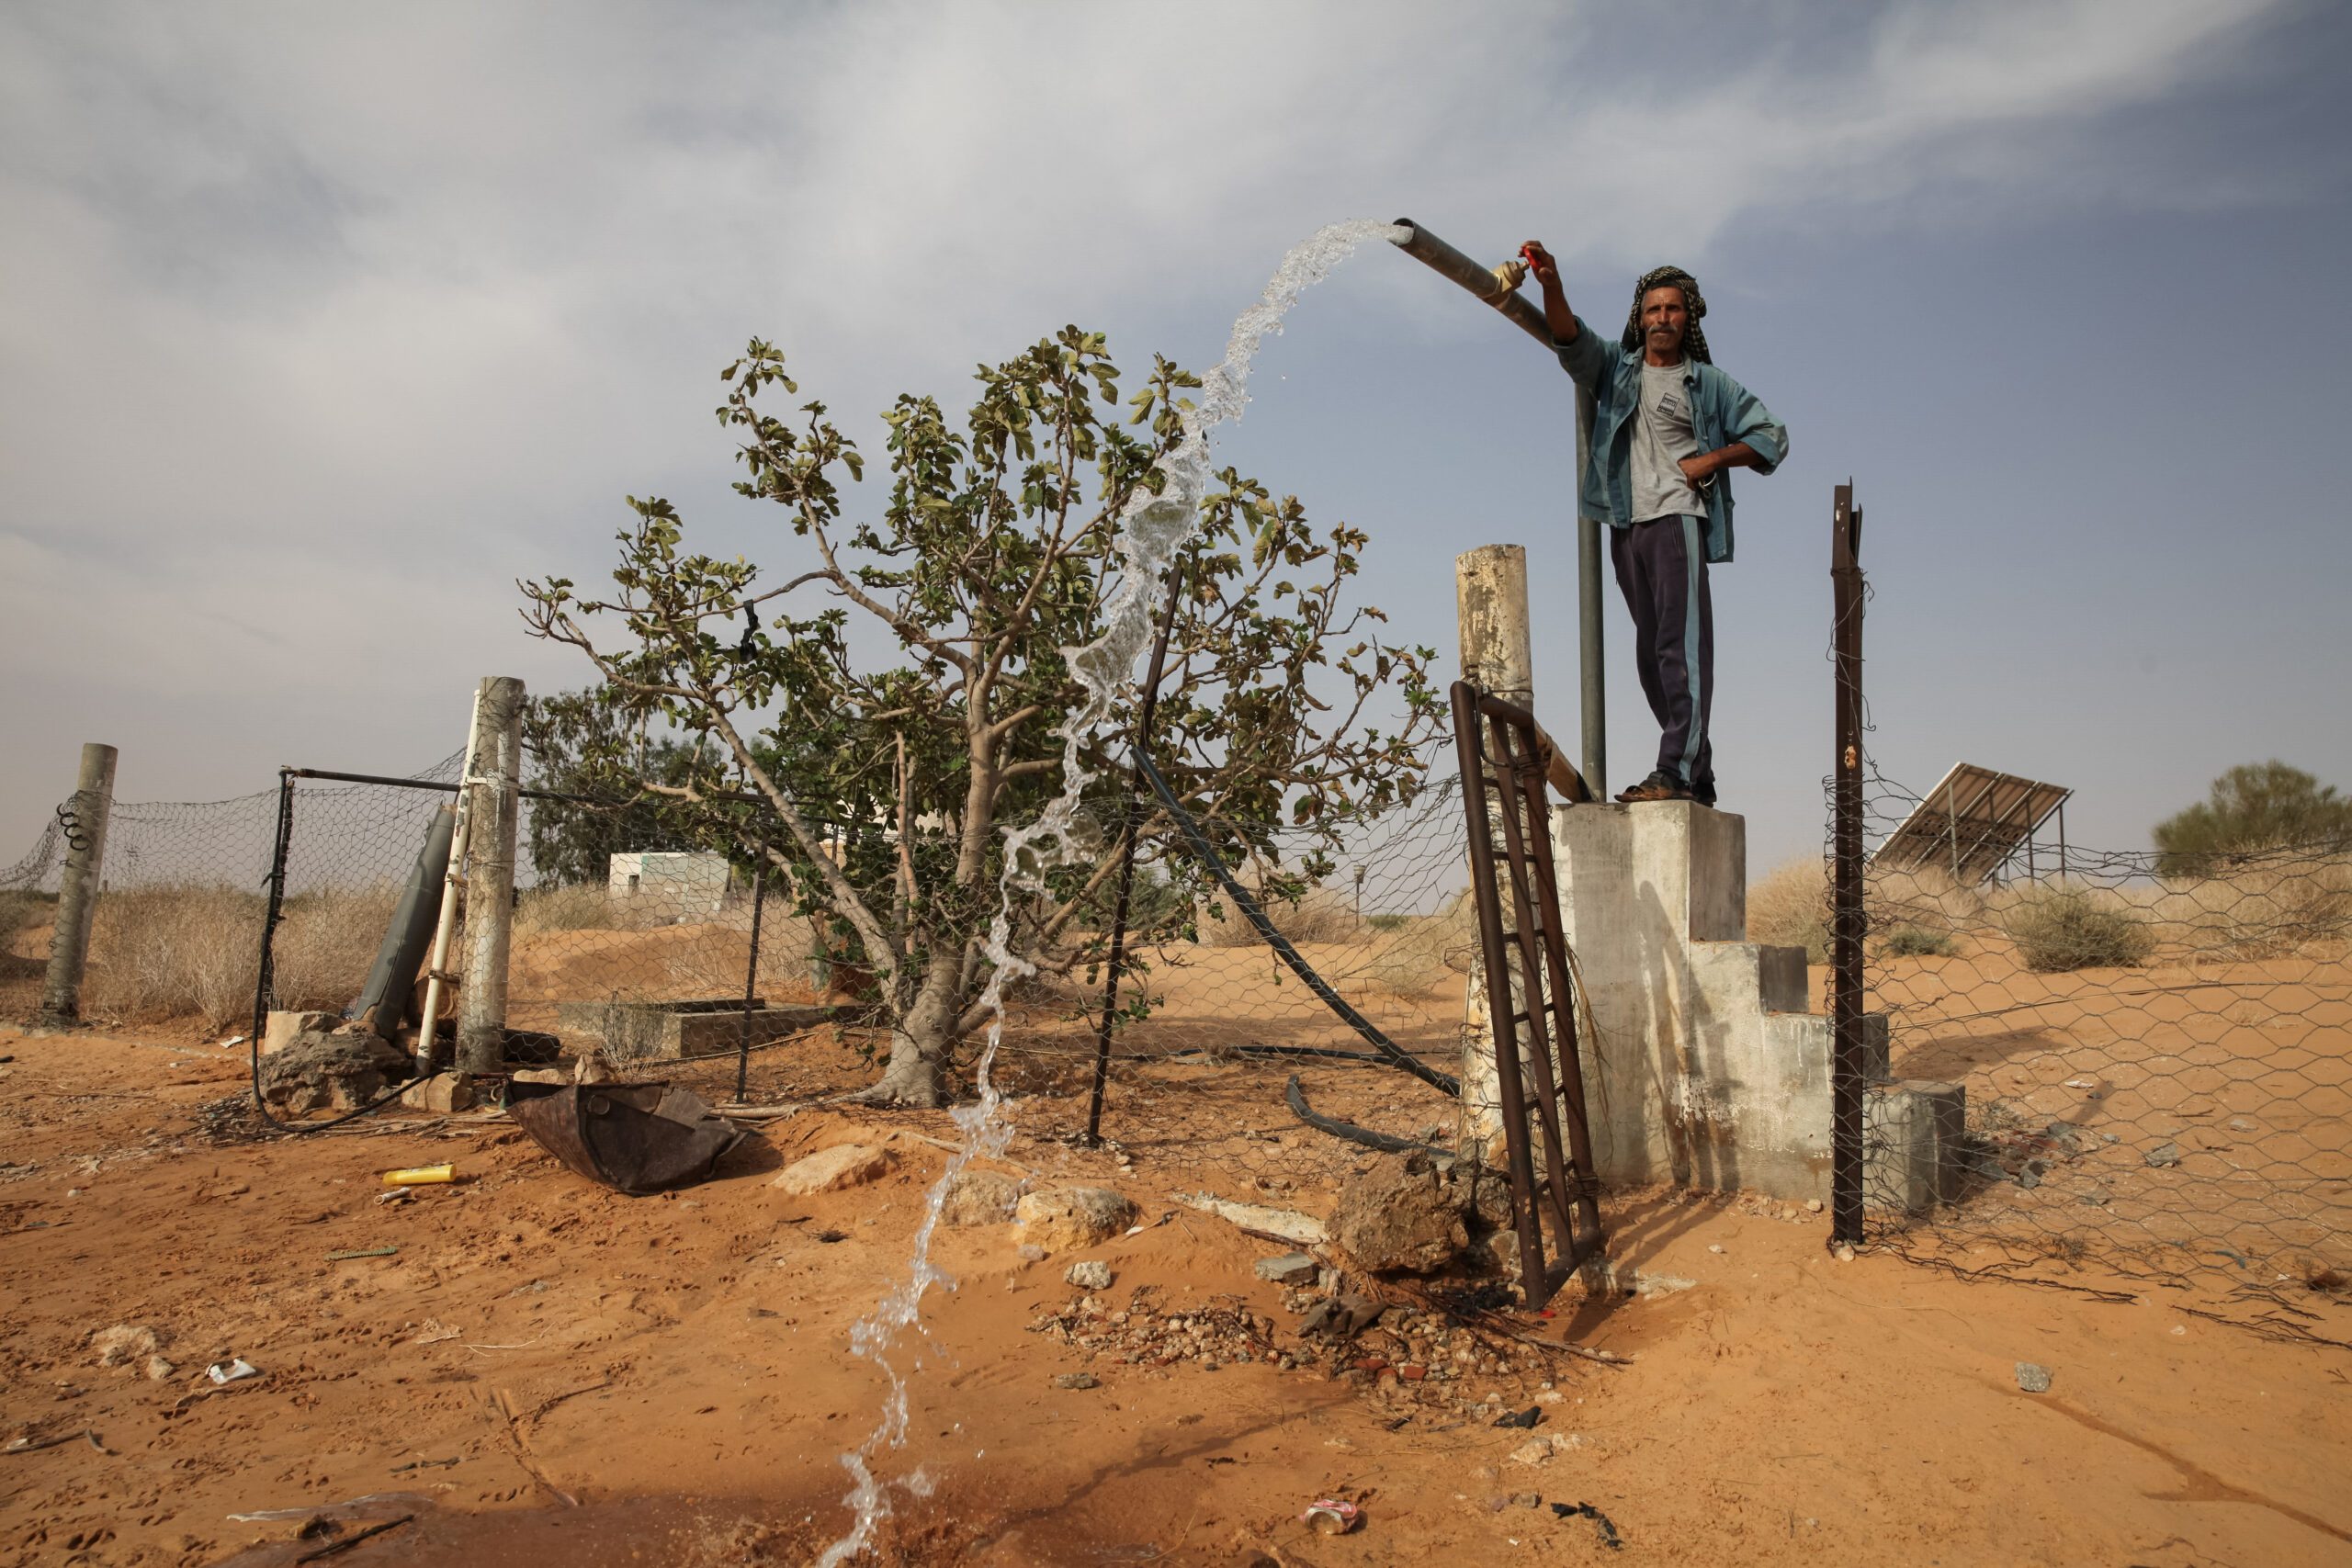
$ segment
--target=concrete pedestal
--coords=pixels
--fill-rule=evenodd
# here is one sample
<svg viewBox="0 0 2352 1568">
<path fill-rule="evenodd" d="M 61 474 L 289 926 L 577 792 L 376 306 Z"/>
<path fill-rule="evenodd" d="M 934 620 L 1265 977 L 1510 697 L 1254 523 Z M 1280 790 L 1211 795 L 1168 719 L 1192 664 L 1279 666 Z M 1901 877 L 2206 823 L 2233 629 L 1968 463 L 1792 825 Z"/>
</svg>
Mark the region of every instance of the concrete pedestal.
<svg viewBox="0 0 2352 1568">
<path fill-rule="evenodd" d="M 1555 807 L 1552 831 L 1561 888 L 1561 928 L 1581 970 L 1589 1023 L 1583 1075 L 1598 1176 L 1608 1184 L 1671 1181 L 1715 1190 L 1749 1190 L 1792 1201 L 1829 1200 L 1831 1021 L 1809 1010 L 1804 951 L 1746 941 L 1745 819 L 1689 802 Z M 1873 1195 L 1916 1195 L 1922 1184 L 1906 1174 L 1938 1165 L 1938 1151 L 1917 1146 L 1951 1120 L 1943 1108 L 1905 1100 L 1900 1109 L 1882 1101 L 1871 1141 L 1888 1170 Z M 1498 1149 L 1501 1126 L 1481 977 L 1474 975 L 1464 1066 L 1465 1131 Z M 1872 1019 L 1871 1078 L 1887 1078 L 1884 1020 Z"/>
</svg>

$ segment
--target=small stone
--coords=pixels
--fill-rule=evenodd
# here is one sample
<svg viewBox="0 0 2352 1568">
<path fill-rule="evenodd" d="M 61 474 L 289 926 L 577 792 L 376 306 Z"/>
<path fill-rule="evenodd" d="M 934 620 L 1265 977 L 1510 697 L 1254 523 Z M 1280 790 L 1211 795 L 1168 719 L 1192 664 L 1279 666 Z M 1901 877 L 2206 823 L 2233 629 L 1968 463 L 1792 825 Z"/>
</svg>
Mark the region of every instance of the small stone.
<svg viewBox="0 0 2352 1568">
<path fill-rule="evenodd" d="M 2096 1206 L 2104 1206 L 2110 1201 L 2109 1192 L 2101 1188 L 2092 1187 L 2080 1193 L 2080 1201 L 2085 1204 Z"/>
<path fill-rule="evenodd" d="M 2021 1361 L 2016 1364 L 2016 1379 L 2019 1390 L 2030 1393 L 2047 1393 L 2052 1385 L 2052 1372 L 2045 1367 L 2033 1363 Z"/>
<path fill-rule="evenodd" d="M 1724 1248 L 1719 1244 L 1711 1244 L 1708 1248 L 1709 1253 L 1719 1255 L 1724 1254 Z"/>
<path fill-rule="evenodd" d="M 1312 1284 L 1319 1267 L 1315 1258 L 1304 1253 L 1294 1252 L 1261 1259 L 1254 1265 L 1257 1279 L 1279 1284 L 1299 1286 Z"/>
<path fill-rule="evenodd" d="M 2241 1133 L 2249 1133 L 2256 1130 L 2254 1123 L 2243 1118 L 2233 1118 L 2228 1124 L 2231 1130 Z"/>
<path fill-rule="evenodd" d="M 772 1188 L 797 1196 L 847 1189 L 875 1180 L 888 1171 L 894 1157 L 888 1150 L 854 1143 L 836 1145 L 807 1156 L 784 1168 L 768 1185 Z"/>
<path fill-rule="evenodd" d="M 1817 1199 L 1808 1199 L 1804 1206 L 1807 1213 L 1816 1214 L 1823 1212 L 1824 1206 L 1821 1201 Z"/>
<path fill-rule="evenodd" d="M 1033 1244 L 1023 1243 L 1017 1247 L 1017 1255 L 1023 1262 L 1035 1262 L 1043 1260 L 1047 1255 L 1045 1249 Z"/>
<path fill-rule="evenodd" d="M 401 1092 L 399 1102 L 405 1107 L 436 1114 L 452 1114 L 471 1109 L 474 1103 L 474 1092 L 469 1080 L 453 1073 L 437 1073 L 412 1084 Z"/>
<path fill-rule="evenodd" d="M 1849 1243 L 1839 1242 L 1833 1250 L 1833 1255 L 1838 1262 L 1851 1262 L 1857 1254 Z"/>
<path fill-rule="evenodd" d="M 2182 1156 L 2177 1142 L 2167 1142 L 2149 1150 L 2143 1156 L 2144 1163 L 2151 1168 L 2165 1168 L 2177 1166 Z"/>
<path fill-rule="evenodd" d="M 150 1381 L 162 1382 L 170 1379 L 176 1371 L 175 1366 L 160 1355 L 149 1355 L 145 1367 L 145 1374 Z"/>
<path fill-rule="evenodd" d="M 1108 1289 L 1113 1280 L 1113 1273 L 1108 1264 L 1101 1260 L 1083 1260 L 1071 1265 L 1065 1274 L 1066 1282 L 1089 1292 Z"/>
</svg>

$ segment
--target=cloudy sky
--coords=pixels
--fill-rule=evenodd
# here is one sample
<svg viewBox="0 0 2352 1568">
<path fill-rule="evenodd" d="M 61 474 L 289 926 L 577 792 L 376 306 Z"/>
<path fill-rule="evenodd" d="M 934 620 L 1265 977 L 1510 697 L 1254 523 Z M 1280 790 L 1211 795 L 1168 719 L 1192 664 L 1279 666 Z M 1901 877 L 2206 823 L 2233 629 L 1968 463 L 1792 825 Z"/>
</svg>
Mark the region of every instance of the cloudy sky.
<svg viewBox="0 0 2352 1568">
<path fill-rule="evenodd" d="M 2228 764 L 2276 755 L 2351 787 L 2343 420 L 2352 7 L 2272 0 L 1578 5 L 130 5 L 86 2 L 0 10 L 0 647 L 10 742 L 0 750 L 0 863 L 30 841 L 89 739 L 119 745 L 123 799 L 213 798 L 267 787 L 279 762 L 404 773 L 457 747 L 476 676 L 513 672 L 541 692 L 582 682 L 581 664 L 521 635 L 515 577 L 603 570 L 626 493 L 672 496 L 707 547 L 794 570 L 796 542 L 761 508 L 729 495 L 714 371 L 757 333 L 876 449 L 874 414 L 902 389 L 963 400 L 971 370 L 1070 321 L 1107 331 L 1123 363 L 1208 362 L 1284 248 L 1329 220 L 1408 214 L 1487 260 L 1538 237 L 1560 254 L 1578 309 L 1613 326 L 1638 270 L 1673 259 L 1702 277 L 1715 356 L 1791 426 L 1794 455 L 1773 478 L 1741 477 L 1740 558 L 1718 573 L 1718 770 L 1761 865 L 1816 846 L 1830 737 L 1826 559 L 1829 487 L 1851 475 L 1867 511 L 1871 698 L 1882 766 L 1923 786 L 1961 758 L 2075 785 L 2074 839 L 2127 848 Z M 1525 543 L 1536 587 L 1539 706 L 1576 728 L 1570 388 L 1545 355 L 1436 277 L 1385 249 L 1356 257 L 1271 343 L 1232 458 L 1371 536 L 1365 595 L 1452 660 L 1451 557 L 1482 541 Z M 1611 773 L 1632 777 L 1654 743 L 1611 592 Z"/>
</svg>

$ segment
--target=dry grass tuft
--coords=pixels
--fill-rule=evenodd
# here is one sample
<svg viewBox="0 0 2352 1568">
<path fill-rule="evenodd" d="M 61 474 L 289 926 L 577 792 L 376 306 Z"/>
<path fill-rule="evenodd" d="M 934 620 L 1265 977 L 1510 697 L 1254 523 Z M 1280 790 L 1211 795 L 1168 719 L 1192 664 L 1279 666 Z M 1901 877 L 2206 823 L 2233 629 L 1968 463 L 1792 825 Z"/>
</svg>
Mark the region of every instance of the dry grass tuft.
<svg viewBox="0 0 2352 1568">
<path fill-rule="evenodd" d="M 1444 909 L 1435 915 L 1385 918 L 1376 925 L 1368 924 L 1360 933 L 1364 957 L 1350 968 L 1352 974 L 1400 998 L 1418 998 L 1432 995 L 1450 974 L 1466 974 L 1478 960 L 1478 939 L 1475 906 L 1467 889 L 1456 895 Z"/>
<path fill-rule="evenodd" d="M 194 1016 L 209 1032 L 249 1019 L 258 978 L 259 941 L 267 901 L 258 893 L 226 886 L 169 886 L 108 892 L 97 901 L 85 993 L 86 1010 L 100 1016 L 141 1022 Z M 295 895 L 285 904 L 275 946 L 274 989 L 278 1007 L 339 1010 L 357 996 L 392 914 L 398 890 L 386 888 Z"/>
<path fill-rule="evenodd" d="M 1276 931 L 1293 943 L 1344 942 L 1357 939 L 1363 930 L 1347 897 L 1330 888 L 1311 886 L 1297 900 L 1262 893 L 1262 884 L 1250 890 Z M 1220 892 L 1209 899 L 1198 923 L 1201 943 L 1213 947 L 1263 946 L 1263 940 L 1229 897 Z"/>
<path fill-rule="evenodd" d="M 1829 961 L 1829 908 L 1826 870 L 1819 857 L 1806 857 L 1784 863 L 1748 888 L 1747 896 L 1747 927 L 1748 941 L 1770 945 L 1804 948 L 1809 964 L 1824 964 Z"/>
</svg>

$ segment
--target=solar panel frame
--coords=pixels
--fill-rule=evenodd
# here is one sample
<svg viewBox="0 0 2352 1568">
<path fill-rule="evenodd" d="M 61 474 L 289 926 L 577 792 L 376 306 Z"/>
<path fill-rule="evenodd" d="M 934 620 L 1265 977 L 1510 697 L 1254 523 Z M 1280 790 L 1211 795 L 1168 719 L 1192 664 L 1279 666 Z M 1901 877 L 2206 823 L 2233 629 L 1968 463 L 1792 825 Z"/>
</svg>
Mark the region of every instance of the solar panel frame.
<svg viewBox="0 0 2352 1568">
<path fill-rule="evenodd" d="M 2072 795 L 2072 789 L 1963 762 L 1957 762 L 1870 855 L 1871 864 L 1887 870 L 1943 870 L 1964 886 L 1982 883 L 2004 867 Z"/>
</svg>

